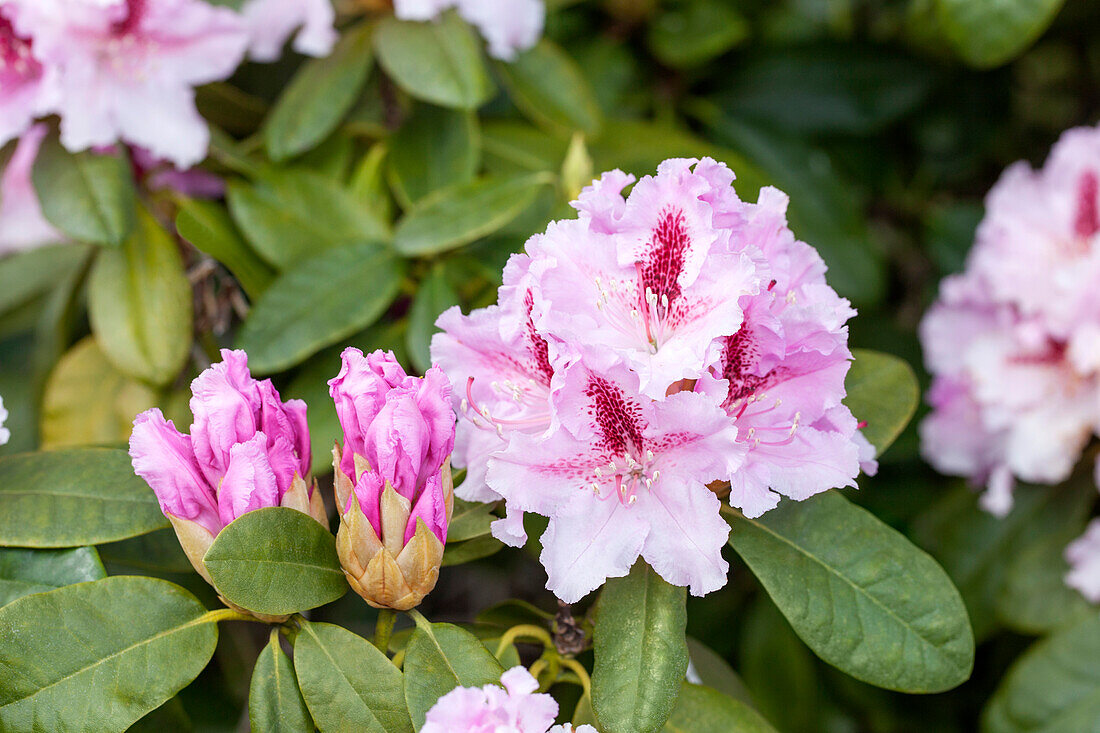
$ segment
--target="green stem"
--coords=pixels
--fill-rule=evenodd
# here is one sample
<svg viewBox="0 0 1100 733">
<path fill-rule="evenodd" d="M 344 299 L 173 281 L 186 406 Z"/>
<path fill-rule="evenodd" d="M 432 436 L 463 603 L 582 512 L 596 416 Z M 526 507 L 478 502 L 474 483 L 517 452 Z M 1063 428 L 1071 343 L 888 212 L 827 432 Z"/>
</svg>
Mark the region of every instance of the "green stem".
<svg viewBox="0 0 1100 733">
<path fill-rule="evenodd" d="M 246 621 L 259 622 L 259 620 L 248 614 L 243 613 L 230 609 L 227 608 L 209 611 L 199 618 L 197 622 L 204 623 L 217 623 L 223 621 Z"/>
<path fill-rule="evenodd" d="M 540 627 L 532 625 L 518 625 L 510 629 L 501 637 L 496 654 L 499 659 L 509 645 L 514 643 L 516 639 L 521 637 L 537 639 L 548 649 L 554 649 L 553 641 L 549 633 L 544 629 Z"/>
<path fill-rule="evenodd" d="M 396 620 L 396 612 L 390 609 L 380 609 L 378 613 L 373 641 L 374 646 L 384 653 L 388 652 L 389 644 Z"/>
</svg>

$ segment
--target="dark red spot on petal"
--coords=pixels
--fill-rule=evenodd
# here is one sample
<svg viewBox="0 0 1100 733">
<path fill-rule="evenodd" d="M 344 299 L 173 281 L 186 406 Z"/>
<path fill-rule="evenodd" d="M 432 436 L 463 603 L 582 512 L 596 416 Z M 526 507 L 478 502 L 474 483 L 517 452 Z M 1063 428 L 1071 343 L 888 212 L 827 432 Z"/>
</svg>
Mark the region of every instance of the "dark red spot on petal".
<svg viewBox="0 0 1100 733">
<path fill-rule="evenodd" d="M 41 67 L 31 54 L 32 40 L 17 35 L 10 20 L 0 11 L 0 88 L 15 84 L 22 80 L 39 75 Z"/>
<path fill-rule="evenodd" d="M 755 374 L 753 370 L 759 359 L 759 348 L 754 338 L 750 327 L 746 325 L 733 335 L 726 337 L 723 353 L 721 377 L 729 381 L 729 390 L 723 407 L 728 407 L 751 395 L 767 381 L 767 376 L 762 377 Z"/>
<path fill-rule="evenodd" d="M 112 26 L 113 33 L 117 35 L 125 35 L 135 30 L 144 15 L 146 8 L 147 0 L 126 0 L 126 15 Z"/>
<path fill-rule="evenodd" d="M 674 302 L 680 293 L 679 277 L 683 269 L 687 253 L 692 243 L 686 231 L 686 222 L 681 210 L 667 210 L 661 217 L 651 236 L 648 258 L 641 268 L 641 285 L 643 293 L 648 289 L 655 293 L 659 301 L 666 297 L 669 303 Z"/>
<path fill-rule="evenodd" d="M 1100 230 L 1100 213 L 1098 213 L 1098 179 L 1096 173 L 1089 171 L 1082 175 L 1079 183 L 1077 212 L 1075 223 L 1075 233 L 1082 238 L 1090 238 Z"/>
<path fill-rule="evenodd" d="M 535 367 L 546 385 L 550 384 L 554 371 L 549 359 L 547 342 L 537 331 L 534 324 L 532 315 L 533 309 L 533 292 L 527 289 L 524 299 L 526 314 L 526 334 L 527 348 L 534 362 Z"/>
<path fill-rule="evenodd" d="M 590 399 L 589 413 L 599 429 L 601 447 L 609 454 L 619 456 L 639 453 L 644 446 L 643 437 L 642 410 L 639 404 L 626 398 L 621 388 L 608 380 L 591 374 L 585 393 Z"/>
</svg>

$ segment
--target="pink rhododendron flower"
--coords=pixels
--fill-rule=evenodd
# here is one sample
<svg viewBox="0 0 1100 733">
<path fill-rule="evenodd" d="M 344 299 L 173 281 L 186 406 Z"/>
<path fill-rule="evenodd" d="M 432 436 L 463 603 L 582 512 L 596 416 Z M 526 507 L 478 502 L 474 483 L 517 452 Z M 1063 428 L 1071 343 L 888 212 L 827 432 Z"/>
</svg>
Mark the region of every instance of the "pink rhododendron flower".
<svg viewBox="0 0 1100 733">
<path fill-rule="evenodd" d="M 967 477 L 989 488 L 980 501 L 987 510 L 1002 516 L 1011 509 L 1014 480 L 1055 484 L 1068 478 L 1089 438 L 1100 431 L 1100 300 L 1095 283 L 1100 282 L 1100 195 L 1095 182 L 1100 173 L 1100 128 L 1080 128 L 1063 134 L 1043 169 L 1035 172 L 1022 162 L 1009 168 L 989 194 L 986 212 L 964 274 L 945 279 L 939 298 L 920 325 L 927 366 L 935 378 L 927 399 L 934 409 L 921 426 L 923 456 L 941 472 Z"/>
<path fill-rule="evenodd" d="M 35 52 L 32 38 L 17 32 L 13 26 L 11 18 L 16 9 L 12 3 L 0 1 L 0 146 L 22 134 L 31 124 L 35 118 L 49 113 L 56 101 L 54 80 L 45 71 Z"/>
<path fill-rule="evenodd" d="M 539 684 L 525 668 L 516 666 L 501 675 L 501 686 L 490 684 L 480 688 L 455 688 L 440 698 L 429 711 L 421 733 L 574 733 L 597 733 L 593 726 L 585 725 L 574 728 L 568 724 L 552 725 L 558 713 L 558 704 L 550 694 L 538 693 Z"/>
<path fill-rule="evenodd" d="M 47 131 L 44 125 L 37 125 L 23 134 L 16 146 L 12 156 L 0 175 L 0 255 L 62 241 L 65 237 L 44 219 L 36 191 L 32 184 L 31 173 L 41 142 Z"/>
<path fill-rule="evenodd" d="M 551 519 L 542 540 L 549 589 L 571 603 L 609 578 L 625 575 L 640 555 L 668 581 L 702 595 L 725 584 L 726 567 L 720 552 L 729 532 L 716 495 L 728 481 L 731 503 L 754 517 L 776 506 L 782 494 L 800 500 L 830 488 L 853 485 L 861 466 L 874 472 L 874 449 L 859 435 L 856 421 L 841 401 L 850 360 L 845 322 L 855 313 L 825 282 L 825 265 L 810 246 L 797 241 L 785 224 L 786 196 L 765 188 L 757 205 L 740 201 L 732 187 L 733 173 L 713 160 L 669 160 L 622 197 L 633 178 L 616 170 L 606 174 L 579 195 L 577 219 L 555 222 L 509 262 L 497 305 L 463 316 L 454 308 L 437 321 L 443 332 L 433 338 L 432 355 L 466 392 L 454 398 L 460 415 L 455 461 L 469 470 L 459 495 L 476 500 L 505 499 L 508 517 L 493 524 L 493 534 L 510 545 L 523 543 L 522 513 L 535 512 Z"/>
<path fill-rule="evenodd" d="M 282 401 L 270 380 L 256 381 L 249 372 L 245 352 L 222 350 L 223 361 L 210 367 L 192 382 L 191 410 L 194 416 L 190 435 L 181 434 L 157 407 L 136 416 L 130 442 L 130 453 L 136 473 L 147 481 L 156 494 L 163 511 L 180 532 L 183 525 L 191 532 L 203 531 L 211 543 L 221 529 L 246 512 L 270 506 L 292 506 L 316 517 L 325 517 L 318 492 L 307 480 L 311 457 L 305 404 L 299 400 Z"/>
<path fill-rule="evenodd" d="M 0 397 L 0 445 L 6 444 L 10 439 L 10 432 L 4 425 L 8 417 L 8 412 L 4 406 L 2 397 Z"/>
<path fill-rule="evenodd" d="M 278 59 L 288 38 L 297 31 L 293 46 L 298 53 L 311 56 L 325 56 L 330 53 L 338 37 L 334 27 L 335 13 L 331 0 L 249 0 L 243 7 L 241 12 L 250 34 L 249 55 L 257 61 L 269 62 Z"/>
<path fill-rule="evenodd" d="M 424 21 L 434 19 L 447 10 L 454 7 L 461 17 L 476 27 L 487 42 L 490 55 L 503 60 L 513 60 L 519 52 L 526 50 L 535 45 L 541 37 L 545 20 L 545 8 L 543 0 L 394 0 L 395 16 L 404 20 Z"/>
<path fill-rule="evenodd" d="M 205 157 L 209 130 L 194 105 L 194 87 L 228 77 L 242 59 L 249 38 L 243 21 L 235 12 L 197 0 L 10 0 L 15 32 L 33 40 L 34 54 L 56 86 L 56 105 L 51 109 L 61 114 L 62 143 L 72 151 L 111 144 L 120 139 L 147 148 L 153 155 L 171 160 L 180 168 L 190 167 Z"/>
</svg>

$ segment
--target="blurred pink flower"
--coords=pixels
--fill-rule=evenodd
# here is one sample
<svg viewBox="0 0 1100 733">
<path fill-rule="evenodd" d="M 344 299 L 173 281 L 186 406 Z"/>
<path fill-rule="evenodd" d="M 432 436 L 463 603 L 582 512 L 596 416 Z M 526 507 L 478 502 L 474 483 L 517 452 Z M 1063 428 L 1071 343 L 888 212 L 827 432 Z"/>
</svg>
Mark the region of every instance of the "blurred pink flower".
<svg viewBox="0 0 1100 733">
<path fill-rule="evenodd" d="M 1100 519 L 1094 519 L 1088 526 L 1084 534 L 1068 545 L 1065 551 L 1065 559 L 1071 567 L 1065 578 L 1066 584 L 1077 590 L 1092 603 L 1100 603 Z M 1096 479 L 1100 484 L 1100 474 Z"/>
<path fill-rule="evenodd" d="M 74 151 L 113 143 L 120 139 L 147 148 L 152 154 L 173 161 L 180 169 L 189 167 L 204 159 L 209 136 L 206 124 L 195 108 L 193 87 L 228 77 L 242 59 L 249 38 L 241 17 L 229 9 L 214 7 L 200 0 L 9 0 L 16 32 L 33 40 L 34 54 L 44 67 L 46 76 L 56 81 L 56 104 L 52 109 L 61 115 L 62 144 Z"/>
<path fill-rule="evenodd" d="M 558 703 L 550 694 L 538 693 L 539 684 L 524 667 L 516 666 L 501 675 L 501 685 L 490 684 L 480 688 L 457 687 L 441 697 L 429 711 L 421 733 L 573 733 L 597 733 L 592 726 L 584 725 L 574 728 L 568 724 L 552 725 L 558 712 Z"/>
<path fill-rule="evenodd" d="M 249 54 L 256 61 L 269 62 L 278 59 L 288 38 L 297 31 L 293 45 L 294 50 L 305 55 L 321 57 L 330 53 L 338 37 L 334 27 L 335 13 L 331 0 L 249 0 L 242 8 L 241 13 L 250 35 Z"/>
<path fill-rule="evenodd" d="M 461 17 L 476 27 L 487 42 L 490 55 L 506 61 L 514 60 L 519 53 L 534 46 L 541 37 L 545 20 L 545 8 L 543 0 L 394 0 L 395 15 L 402 20 L 424 21 L 435 19 L 448 9 L 455 8 Z"/>
<path fill-rule="evenodd" d="M 63 241 L 65 237 L 44 219 L 36 191 L 32 185 L 31 172 L 41 143 L 47 132 L 45 125 L 36 125 L 25 132 L 19 140 L 12 156 L 0 175 L 0 255 Z"/>
<path fill-rule="evenodd" d="M 10 431 L 4 425 L 9 415 L 8 412 L 4 406 L 2 397 L 0 397 L 0 446 L 6 444 L 10 439 Z"/>
<path fill-rule="evenodd" d="M 35 118 L 50 113 L 56 101 L 55 90 L 55 80 L 49 76 L 36 56 L 32 39 L 17 32 L 12 24 L 11 18 L 16 9 L 12 3 L 0 0 L 0 146 L 21 135 L 31 124 Z"/>
</svg>

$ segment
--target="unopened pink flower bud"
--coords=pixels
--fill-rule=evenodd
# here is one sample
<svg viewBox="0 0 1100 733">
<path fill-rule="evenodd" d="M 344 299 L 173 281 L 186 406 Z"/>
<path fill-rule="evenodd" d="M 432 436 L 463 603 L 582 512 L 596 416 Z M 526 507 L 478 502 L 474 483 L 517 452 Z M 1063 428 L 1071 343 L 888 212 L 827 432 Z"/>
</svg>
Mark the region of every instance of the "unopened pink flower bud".
<svg viewBox="0 0 1100 733">
<path fill-rule="evenodd" d="M 212 582 L 202 561 L 221 529 L 243 514 L 263 507 L 282 506 L 300 510 L 328 528 L 327 517 L 319 491 L 309 477 L 310 453 L 305 404 L 298 400 L 282 401 L 270 380 L 258 381 L 251 377 L 244 352 L 222 350 L 223 361 L 210 367 L 192 382 L 191 409 L 194 415 L 190 435 L 182 434 L 156 407 L 136 416 L 130 442 L 130 453 L 135 472 L 146 480 L 157 496 L 163 513 L 170 520 L 190 562 L 205 580 Z"/>
<path fill-rule="evenodd" d="M 341 517 L 336 546 L 351 587 L 374 607 L 407 610 L 415 606 L 435 587 L 453 506 L 453 483 L 448 459 L 454 444 L 455 417 L 450 405 L 450 384 L 438 368 L 431 368 L 423 379 L 406 375 L 391 353 L 375 352 L 366 356 L 354 348 L 343 353 L 343 369 L 329 385 L 345 435 L 345 444 L 334 449 L 335 493 Z"/>
</svg>

